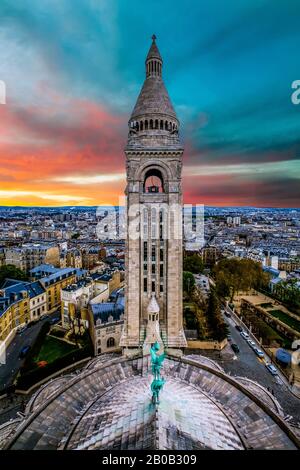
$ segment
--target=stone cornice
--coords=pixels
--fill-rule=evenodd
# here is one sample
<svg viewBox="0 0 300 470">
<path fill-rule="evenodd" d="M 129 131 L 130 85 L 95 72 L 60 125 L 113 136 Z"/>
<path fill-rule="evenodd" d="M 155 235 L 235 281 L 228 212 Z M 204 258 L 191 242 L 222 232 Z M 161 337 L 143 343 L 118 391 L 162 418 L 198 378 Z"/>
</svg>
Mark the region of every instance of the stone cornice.
<svg viewBox="0 0 300 470">
<path fill-rule="evenodd" d="M 134 149 L 126 148 L 125 150 L 125 154 L 127 157 L 130 156 L 141 157 L 145 156 L 150 157 L 148 156 L 155 157 L 175 157 L 173 156 L 181 157 L 183 153 L 184 149 L 183 148 L 169 149 L 151 149 L 147 150 L 141 149 Z"/>
</svg>

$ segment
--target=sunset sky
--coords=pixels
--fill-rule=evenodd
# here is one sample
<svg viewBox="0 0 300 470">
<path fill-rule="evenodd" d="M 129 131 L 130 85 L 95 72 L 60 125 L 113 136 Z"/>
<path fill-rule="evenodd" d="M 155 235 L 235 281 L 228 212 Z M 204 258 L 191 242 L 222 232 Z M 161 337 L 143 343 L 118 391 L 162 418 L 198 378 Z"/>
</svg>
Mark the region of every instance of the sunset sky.
<svg viewBox="0 0 300 470">
<path fill-rule="evenodd" d="M 300 107 L 291 103 L 292 82 L 300 78 L 300 0 L 187 0 L 183 2 L 171 0 L 134 1 L 126 0 L 0 0 L 0 79 L 7 84 L 7 104 L 0 104 L 0 205 L 36 205 L 40 206 L 117 204 L 125 185 L 125 163 L 123 150 L 127 135 L 127 122 L 144 80 L 144 62 L 154 32 L 164 61 L 164 80 L 181 123 L 181 134 L 185 147 L 183 178 L 184 202 L 212 205 L 237 205 L 279 207 L 300 207 Z"/>
</svg>

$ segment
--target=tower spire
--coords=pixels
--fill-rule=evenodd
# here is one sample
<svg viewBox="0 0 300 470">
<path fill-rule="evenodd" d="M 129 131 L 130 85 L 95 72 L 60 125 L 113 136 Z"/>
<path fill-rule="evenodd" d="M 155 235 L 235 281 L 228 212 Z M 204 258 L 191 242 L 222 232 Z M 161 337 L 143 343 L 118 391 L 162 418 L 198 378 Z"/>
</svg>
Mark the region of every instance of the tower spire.
<svg viewBox="0 0 300 470">
<path fill-rule="evenodd" d="M 156 44 L 156 36 L 154 33 L 152 36 L 152 43 L 149 50 L 148 54 L 146 58 L 146 78 L 150 78 L 154 77 L 157 78 L 161 78 L 162 74 L 162 67 L 163 61 L 158 48 Z"/>
</svg>

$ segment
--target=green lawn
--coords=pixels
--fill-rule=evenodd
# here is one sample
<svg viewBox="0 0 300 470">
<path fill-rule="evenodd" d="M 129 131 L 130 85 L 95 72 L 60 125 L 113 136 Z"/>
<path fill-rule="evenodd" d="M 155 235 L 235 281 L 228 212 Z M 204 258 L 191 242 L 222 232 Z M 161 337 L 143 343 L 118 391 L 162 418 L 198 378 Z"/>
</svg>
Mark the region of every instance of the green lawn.
<svg viewBox="0 0 300 470">
<path fill-rule="evenodd" d="M 74 346 L 71 345 L 57 338 L 46 336 L 45 340 L 38 354 L 34 359 L 34 362 L 45 361 L 49 363 L 53 362 L 55 360 L 60 357 L 65 355 L 73 350 L 75 350 Z"/>
<path fill-rule="evenodd" d="M 287 314 L 284 312 L 280 310 L 268 310 L 268 314 L 269 313 L 276 318 L 277 318 L 281 321 L 295 330 L 300 332 L 300 321 L 297 320 L 291 317 Z"/>
</svg>

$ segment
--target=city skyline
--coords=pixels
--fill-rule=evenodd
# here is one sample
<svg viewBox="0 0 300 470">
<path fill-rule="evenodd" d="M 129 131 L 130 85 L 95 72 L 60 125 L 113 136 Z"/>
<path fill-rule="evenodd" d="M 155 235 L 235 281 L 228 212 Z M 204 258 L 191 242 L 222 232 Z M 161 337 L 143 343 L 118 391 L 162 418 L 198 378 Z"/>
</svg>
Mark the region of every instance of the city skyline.
<svg viewBox="0 0 300 470">
<path fill-rule="evenodd" d="M 35 2 L 2 2 L 0 8 L 2 20 L 0 35 L 3 46 L 0 53 L 1 71 L 0 79 L 5 81 L 7 89 L 7 105 L 0 105 L 1 130 L 0 137 L 0 206 L 80 206 L 117 205 L 125 186 L 123 147 L 126 140 L 128 118 L 143 76 L 142 64 L 151 35 L 155 32 L 165 62 L 164 79 L 182 125 L 181 130 L 185 146 L 183 180 L 184 203 L 196 203 L 210 206 L 299 207 L 299 140 L 296 135 L 300 109 L 291 102 L 291 83 L 299 77 L 295 58 L 300 40 L 297 22 L 300 7 L 292 0 L 281 5 L 268 2 L 245 2 L 239 6 L 230 1 L 225 11 L 220 10 L 221 2 L 215 1 L 205 6 L 191 1 L 191 9 L 180 15 L 180 7 L 166 0 L 148 5 L 146 16 L 143 5 L 135 5 L 134 16 L 124 2 L 61 2 L 57 4 L 48 1 L 42 6 Z"/>
</svg>

